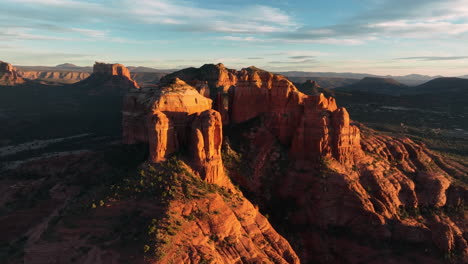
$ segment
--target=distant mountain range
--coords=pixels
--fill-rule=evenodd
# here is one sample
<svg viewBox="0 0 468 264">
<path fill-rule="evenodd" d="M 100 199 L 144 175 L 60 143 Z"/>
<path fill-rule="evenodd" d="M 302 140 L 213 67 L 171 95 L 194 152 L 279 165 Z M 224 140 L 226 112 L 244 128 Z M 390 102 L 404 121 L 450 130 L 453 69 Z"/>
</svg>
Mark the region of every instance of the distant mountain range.
<svg viewBox="0 0 468 264">
<path fill-rule="evenodd" d="M 433 76 L 416 74 L 412 74 L 401 76 L 396 76 L 388 75 L 384 76 L 371 74 L 361 73 L 352 73 L 344 72 L 346 73 L 326 72 L 314 72 L 292 71 L 286 72 L 277 72 L 293 80 L 298 78 L 302 78 L 302 83 L 307 79 L 315 80 L 315 78 L 332 78 L 353 79 L 358 80 L 362 79 L 366 77 L 372 77 L 381 78 L 392 79 L 408 86 L 416 86 L 424 83 L 434 79 L 444 77 L 439 75 L 437 76 Z M 468 79 L 468 75 L 464 75 L 457 78 L 463 78 Z M 333 87 L 326 87 L 328 88 L 335 88 Z M 325 87 L 324 85 L 320 84 L 323 87 Z"/>
</svg>

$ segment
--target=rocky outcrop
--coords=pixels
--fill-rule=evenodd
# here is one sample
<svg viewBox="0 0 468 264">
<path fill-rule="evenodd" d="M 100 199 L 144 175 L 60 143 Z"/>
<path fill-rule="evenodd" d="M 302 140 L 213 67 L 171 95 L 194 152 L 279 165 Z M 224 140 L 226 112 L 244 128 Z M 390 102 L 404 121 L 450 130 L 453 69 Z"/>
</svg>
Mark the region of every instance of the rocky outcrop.
<svg viewBox="0 0 468 264">
<path fill-rule="evenodd" d="M 112 76 L 120 76 L 125 77 L 131 79 L 130 72 L 124 65 L 120 64 L 108 64 L 104 63 L 96 62 L 93 67 L 93 74 L 102 74 L 107 76 L 111 75 Z"/>
<path fill-rule="evenodd" d="M 196 115 L 197 116 L 192 123 L 190 152 L 193 162 L 193 166 L 202 176 L 205 181 L 223 186 L 223 185 L 227 185 L 227 180 L 222 162 L 221 149 L 223 135 L 222 132 L 222 121 L 219 112 L 212 110 L 208 110 Z"/>
<path fill-rule="evenodd" d="M 0 85 L 7 86 L 13 86 L 15 85 L 24 83 L 25 81 L 17 71 L 15 67 L 8 63 L 0 61 Z"/>
<path fill-rule="evenodd" d="M 230 185 L 224 172 L 221 156 L 222 130 L 222 121 L 219 113 L 211 109 L 212 100 L 200 95 L 196 89 L 179 79 L 173 79 L 154 89 L 147 89 L 128 94 L 124 100 L 123 124 L 124 130 L 123 141 L 127 144 L 133 144 L 139 142 L 149 142 L 150 154 L 150 162 L 160 162 L 165 160 L 170 156 L 179 152 L 188 153 L 188 162 L 197 173 L 205 180 L 210 183 L 215 183 L 221 186 Z"/>
<path fill-rule="evenodd" d="M 135 89 L 139 89 L 140 87 L 137 82 L 132 79 L 129 71 L 124 65 L 120 64 L 109 64 L 96 62 L 93 68 L 93 73 L 89 77 L 84 80 L 74 84 L 75 87 L 79 87 L 81 90 L 85 90 L 91 95 L 125 95 L 126 93 Z"/>
</svg>

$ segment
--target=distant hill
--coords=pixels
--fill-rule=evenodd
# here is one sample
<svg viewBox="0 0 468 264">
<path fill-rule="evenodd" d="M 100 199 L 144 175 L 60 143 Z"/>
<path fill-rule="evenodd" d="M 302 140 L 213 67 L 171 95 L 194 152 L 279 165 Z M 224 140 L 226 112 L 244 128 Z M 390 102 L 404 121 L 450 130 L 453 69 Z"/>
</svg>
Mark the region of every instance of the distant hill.
<svg viewBox="0 0 468 264">
<path fill-rule="evenodd" d="M 353 84 L 337 88 L 335 90 L 350 92 L 357 92 L 355 91 L 363 92 L 384 94 L 397 95 L 402 91 L 408 88 L 408 86 L 400 83 L 394 79 L 388 78 L 366 77 L 361 80 Z"/>
<path fill-rule="evenodd" d="M 419 85 L 436 78 L 443 77 L 441 76 L 433 76 L 414 74 L 409 74 L 411 75 L 399 76 L 384 76 L 387 78 L 391 78 L 399 82 L 409 86 L 415 86 Z"/>
<path fill-rule="evenodd" d="M 428 93 L 461 93 L 465 94 L 468 93 L 468 79 L 459 78 L 453 77 L 444 77 L 442 78 L 438 78 L 413 88 L 407 89 L 407 93 L 413 94 Z"/>
<path fill-rule="evenodd" d="M 55 66 L 55 68 L 60 69 L 68 69 L 66 70 L 75 69 L 82 69 L 83 67 L 78 66 L 74 64 L 68 63 L 63 63 L 65 64 L 60 64 Z"/>
<path fill-rule="evenodd" d="M 337 87 L 340 87 L 349 85 L 355 83 L 359 81 L 359 79 L 344 78 L 332 77 L 317 77 L 313 76 L 315 77 L 288 77 L 288 79 L 295 83 L 304 83 L 308 81 L 308 80 L 312 80 L 316 82 L 319 86 L 325 89 L 333 89 Z"/>
</svg>

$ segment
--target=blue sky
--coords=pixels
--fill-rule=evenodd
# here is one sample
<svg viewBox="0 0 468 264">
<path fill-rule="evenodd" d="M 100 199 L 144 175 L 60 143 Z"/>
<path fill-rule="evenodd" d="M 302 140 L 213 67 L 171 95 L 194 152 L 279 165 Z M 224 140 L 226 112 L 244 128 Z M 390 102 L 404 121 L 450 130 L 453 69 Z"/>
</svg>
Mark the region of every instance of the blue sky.
<svg viewBox="0 0 468 264">
<path fill-rule="evenodd" d="M 210 0 L 197 1 L 191 0 L 94 0 L 0 0 L 0 59 L 18 65 L 54 65 L 66 62 L 84 66 L 91 65 L 96 61 L 117 62 L 127 65 L 149 66 L 162 69 L 183 67 L 222 62 L 229 67 L 238 69 L 252 65 L 272 71 L 300 70 L 306 71 L 355 72 L 399 75 L 412 73 L 453 76 L 468 74 L 468 0 L 330 0 L 326 1 L 310 0 L 301 1 L 255 0 L 220 1 Z"/>
</svg>

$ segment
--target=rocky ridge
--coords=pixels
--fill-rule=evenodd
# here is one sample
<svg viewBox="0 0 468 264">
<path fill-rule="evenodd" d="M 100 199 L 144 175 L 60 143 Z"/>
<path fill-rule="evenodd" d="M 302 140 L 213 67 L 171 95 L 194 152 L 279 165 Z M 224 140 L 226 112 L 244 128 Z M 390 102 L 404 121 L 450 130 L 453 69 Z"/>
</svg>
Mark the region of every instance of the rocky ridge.
<svg viewBox="0 0 468 264">
<path fill-rule="evenodd" d="M 73 83 L 84 80 L 90 76 L 90 73 L 85 72 L 65 71 L 20 71 L 21 76 L 22 76 L 27 79 L 33 80 L 37 80 L 37 79 L 41 80 L 52 81 L 57 81 L 65 83 Z"/>
</svg>

